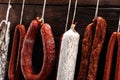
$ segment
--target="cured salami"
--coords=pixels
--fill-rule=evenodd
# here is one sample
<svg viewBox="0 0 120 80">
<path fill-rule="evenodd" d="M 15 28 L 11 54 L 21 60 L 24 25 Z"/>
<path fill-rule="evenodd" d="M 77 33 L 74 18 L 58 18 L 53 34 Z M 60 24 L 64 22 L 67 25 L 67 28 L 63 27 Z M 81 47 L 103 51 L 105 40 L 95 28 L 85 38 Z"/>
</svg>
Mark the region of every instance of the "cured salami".
<svg viewBox="0 0 120 80">
<path fill-rule="evenodd" d="M 112 34 L 110 39 L 109 42 L 107 51 L 106 58 L 105 67 L 103 80 L 110 80 L 110 76 L 112 64 L 112 60 L 114 53 L 113 55 L 114 51 L 115 44 L 117 37 L 117 32 L 113 32 L 113 34 Z M 116 80 L 116 79 L 115 78 L 115 80 Z"/>
<path fill-rule="evenodd" d="M 58 67 L 57 78 L 57 80 L 74 80 L 74 75 L 75 71 L 76 61 L 78 51 L 78 47 L 80 35 L 75 31 L 76 30 L 72 28 L 68 30 L 68 31 L 63 34 L 61 45 L 60 51 L 60 55 Z M 75 26 L 73 23 L 72 26 Z"/>
<path fill-rule="evenodd" d="M 21 54 L 21 64 L 22 72 L 26 80 L 48 80 L 55 66 L 55 44 L 54 39 L 51 28 L 48 24 L 44 23 L 43 23 L 41 27 L 40 23 L 36 20 L 33 20 L 26 34 L 23 44 L 23 46 Z M 35 74 L 32 67 L 32 59 L 33 49 L 36 37 L 37 36 L 39 31 L 41 31 L 42 38 L 43 44 L 44 57 L 43 61 L 43 65 L 40 72 L 38 73 L 40 74 Z"/>
<path fill-rule="evenodd" d="M 17 25 L 15 29 L 13 42 L 11 56 L 9 65 L 8 76 L 10 80 L 20 80 L 21 73 L 21 69 L 20 66 L 21 68 L 20 63 L 20 61 L 21 57 L 20 59 L 21 55 L 21 51 L 23 43 L 24 38 L 26 33 L 26 29 L 25 29 L 24 25 Z"/>
<path fill-rule="evenodd" d="M 90 62 L 88 72 L 87 80 L 95 80 L 96 78 L 98 66 L 99 59 L 101 52 L 104 41 L 105 40 L 106 30 L 107 27 L 105 19 L 104 19 L 101 17 L 96 17 L 98 18 L 94 19 L 95 20 L 97 24 L 96 25 L 96 29 L 93 42 L 92 44 L 92 48 L 90 56 Z"/>
<path fill-rule="evenodd" d="M 76 79 L 81 80 L 86 80 L 87 76 L 88 69 L 89 65 L 89 57 L 91 52 L 92 42 L 93 38 L 92 34 L 94 33 L 93 30 L 94 26 L 95 28 L 95 23 L 94 22 L 90 24 L 89 24 L 86 29 L 85 31 L 84 38 L 82 44 L 82 54 L 81 59 L 80 68 L 78 76 L 78 78 Z"/>
<path fill-rule="evenodd" d="M 95 80 L 96 78 L 97 70 L 98 66 L 99 58 L 102 48 L 105 38 L 106 30 L 106 22 L 102 17 L 98 17 L 92 20 L 94 21 L 88 25 L 85 32 L 84 37 L 82 44 L 82 53 L 80 67 L 79 73 L 77 79 L 80 80 Z"/>
<path fill-rule="evenodd" d="M 10 37 L 10 22 L 6 23 L 7 22 L 3 22 L 3 23 L 0 27 L 0 80 L 4 80 L 6 69 L 7 71 L 6 67 L 8 64 L 7 58 L 8 48 Z"/>
<path fill-rule="evenodd" d="M 117 60 L 116 68 L 115 72 L 115 76 L 114 80 L 120 80 L 120 32 L 117 32 L 117 37 L 118 43 L 118 47 Z"/>
</svg>

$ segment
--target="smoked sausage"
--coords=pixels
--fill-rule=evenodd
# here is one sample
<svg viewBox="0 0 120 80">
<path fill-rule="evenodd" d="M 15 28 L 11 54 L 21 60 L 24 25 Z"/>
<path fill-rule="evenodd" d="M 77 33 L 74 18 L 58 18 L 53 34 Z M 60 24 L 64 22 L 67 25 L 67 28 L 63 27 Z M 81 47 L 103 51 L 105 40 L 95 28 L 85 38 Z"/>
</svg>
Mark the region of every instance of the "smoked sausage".
<svg viewBox="0 0 120 80">
<path fill-rule="evenodd" d="M 9 80 L 20 80 L 21 70 L 21 69 L 20 66 L 21 68 L 20 63 L 21 51 L 23 43 L 24 38 L 26 33 L 26 29 L 25 29 L 24 25 L 17 25 L 15 29 L 13 42 L 11 56 L 9 65 L 8 74 Z"/>
<path fill-rule="evenodd" d="M 21 54 L 21 64 L 22 72 L 26 80 L 48 80 L 51 73 L 54 68 L 54 67 L 55 61 L 54 63 L 55 57 L 55 46 L 54 37 L 52 33 L 52 31 L 50 25 L 49 25 L 45 23 L 43 23 L 41 27 L 40 23 L 41 24 L 39 21 L 35 20 L 33 20 L 30 25 L 25 37 L 25 39 L 23 43 L 23 46 Z M 36 37 L 37 36 L 39 31 L 41 31 L 42 38 L 43 44 L 44 57 L 43 61 L 43 65 L 40 72 L 38 73 L 40 74 L 34 74 L 34 72 L 32 66 L 32 59 L 33 49 Z"/>
<path fill-rule="evenodd" d="M 102 18 L 102 17 L 98 17 L 93 20 L 96 21 L 96 29 L 93 42 L 92 44 L 92 48 L 90 56 L 90 60 L 88 72 L 87 80 L 95 80 L 96 78 L 98 66 L 99 59 L 101 52 L 104 41 L 105 40 L 106 32 L 107 25 L 105 19 Z"/>
<path fill-rule="evenodd" d="M 95 27 L 95 23 L 94 22 L 90 24 L 89 24 L 86 29 L 85 31 L 84 38 L 82 42 L 82 54 L 81 59 L 80 68 L 77 80 L 86 80 L 87 74 L 89 63 L 89 57 L 91 52 L 92 42 L 93 38 L 92 40 L 93 36 L 92 37 L 93 32 L 93 28 Z"/>
<path fill-rule="evenodd" d="M 106 59 L 104 73 L 103 80 L 110 80 L 110 76 L 112 64 L 112 58 L 114 57 L 111 57 L 115 54 L 113 54 L 116 40 L 117 38 L 117 32 L 113 32 L 109 41 L 107 50 Z M 115 80 L 116 80 L 116 79 L 115 78 Z"/>
<path fill-rule="evenodd" d="M 96 78 L 98 63 L 99 59 L 99 55 L 100 55 L 103 44 L 105 39 L 106 29 L 106 21 L 101 17 L 96 17 L 98 18 L 94 18 L 92 23 L 90 23 L 87 27 L 85 32 L 84 37 L 82 44 L 82 53 L 80 67 L 79 73 L 77 79 L 78 80 L 95 80 Z"/>
<path fill-rule="evenodd" d="M 115 72 L 115 76 L 114 80 L 120 80 L 120 32 L 117 32 L 117 37 L 118 43 L 118 47 L 117 60 L 116 68 Z"/>
</svg>

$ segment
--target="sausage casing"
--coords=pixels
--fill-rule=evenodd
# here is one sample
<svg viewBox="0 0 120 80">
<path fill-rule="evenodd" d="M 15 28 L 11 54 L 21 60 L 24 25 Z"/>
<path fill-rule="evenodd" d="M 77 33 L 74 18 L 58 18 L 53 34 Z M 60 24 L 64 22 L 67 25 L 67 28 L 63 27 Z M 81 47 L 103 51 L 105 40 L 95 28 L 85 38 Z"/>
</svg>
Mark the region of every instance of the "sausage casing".
<svg viewBox="0 0 120 80">
<path fill-rule="evenodd" d="M 77 79 L 78 80 L 86 80 L 87 74 L 89 63 L 89 58 L 91 51 L 92 44 L 92 40 L 93 36 L 92 37 L 93 32 L 92 27 L 93 29 L 95 25 L 93 24 L 95 23 L 92 23 L 88 25 L 85 31 L 84 38 L 82 44 L 82 53 L 81 60 L 79 73 Z"/>
<path fill-rule="evenodd" d="M 54 38 L 52 33 L 51 28 L 48 24 L 43 24 L 42 27 L 40 26 L 38 21 L 37 20 L 33 20 L 32 23 L 31 23 L 27 33 L 25 39 L 23 43 L 23 46 L 21 56 L 21 65 L 22 71 L 26 80 L 45 80 L 49 79 L 49 77 L 51 73 L 53 68 L 54 68 L 55 52 L 55 47 Z M 41 29 L 41 33 L 43 42 L 43 46 L 44 56 L 43 65 L 40 72 L 38 73 L 40 74 L 34 74 L 34 72 L 32 68 L 32 53 L 36 37 L 37 36 L 39 31 L 40 31 L 40 27 Z"/>
<path fill-rule="evenodd" d="M 110 80 L 110 75 L 112 64 L 112 58 L 114 50 L 115 44 L 117 37 L 117 32 L 113 32 L 113 34 L 112 34 L 108 44 L 107 52 L 106 57 L 105 67 L 104 71 L 104 75 L 103 80 Z"/>
<path fill-rule="evenodd" d="M 107 25 L 106 26 L 106 22 L 102 17 L 98 17 L 95 19 L 93 19 L 97 21 L 95 22 L 97 22 L 96 29 L 93 42 L 92 47 L 91 53 L 90 56 L 90 61 L 88 73 L 87 80 L 95 80 L 96 78 L 98 66 L 99 59 L 102 48 L 105 38 Z"/>
<path fill-rule="evenodd" d="M 13 42 L 11 56 L 9 65 L 8 76 L 10 80 L 20 80 L 21 72 L 20 63 L 21 51 L 23 43 L 24 38 L 26 33 L 26 29 L 25 29 L 24 25 L 17 25 L 15 29 Z"/>
<path fill-rule="evenodd" d="M 117 60 L 116 67 L 114 80 L 120 80 L 120 32 L 117 32 L 117 37 L 118 43 L 118 47 Z"/>
<path fill-rule="evenodd" d="M 80 35 L 74 30 L 70 29 L 68 31 L 63 34 L 61 45 L 60 52 L 59 62 L 58 66 L 57 79 L 58 80 L 73 80 L 74 78 L 75 69 L 77 56 L 78 49 L 79 39 Z"/>
</svg>

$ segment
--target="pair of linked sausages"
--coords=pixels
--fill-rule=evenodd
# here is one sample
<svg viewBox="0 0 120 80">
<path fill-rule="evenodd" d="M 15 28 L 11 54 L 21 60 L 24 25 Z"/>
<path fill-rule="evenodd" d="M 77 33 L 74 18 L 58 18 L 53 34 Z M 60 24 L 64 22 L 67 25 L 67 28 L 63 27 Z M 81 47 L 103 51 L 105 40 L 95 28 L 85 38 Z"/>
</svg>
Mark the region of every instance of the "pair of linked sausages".
<svg viewBox="0 0 120 80">
<path fill-rule="evenodd" d="M 55 44 L 54 39 L 51 28 L 49 24 L 43 23 L 38 20 L 33 20 L 30 25 L 27 32 L 26 31 L 25 27 L 23 26 L 25 25 L 20 25 L 16 26 L 15 32 L 14 35 L 12 50 L 10 61 L 8 73 L 8 76 L 10 80 L 20 80 L 20 76 L 22 73 L 25 79 L 26 80 L 48 80 L 48 79 L 52 72 L 55 66 Z M 38 34 L 39 35 L 40 35 L 39 32 L 40 31 L 42 37 L 43 45 L 44 57 L 43 61 L 43 65 L 40 72 L 38 73 L 40 74 L 35 74 L 32 67 L 32 54 L 35 42 L 35 40 Z M 16 57 L 17 55 L 17 59 Z"/>
<path fill-rule="evenodd" d="M 101 53 L 102 48 L 105 38 L 107 25 L 105 19 L 104 19 L 101 17 L 96 17 L 98 18 L 94 18 L 92 23 L 90 23 L 87 27 L 85 31 L 84 38 L 82 44 L 82 53 L 80 66 L 79 73 L 77 79 L 80 80 L 96 80 L 97 71 L 98 67 L 99 58 Z"/>
</svg>

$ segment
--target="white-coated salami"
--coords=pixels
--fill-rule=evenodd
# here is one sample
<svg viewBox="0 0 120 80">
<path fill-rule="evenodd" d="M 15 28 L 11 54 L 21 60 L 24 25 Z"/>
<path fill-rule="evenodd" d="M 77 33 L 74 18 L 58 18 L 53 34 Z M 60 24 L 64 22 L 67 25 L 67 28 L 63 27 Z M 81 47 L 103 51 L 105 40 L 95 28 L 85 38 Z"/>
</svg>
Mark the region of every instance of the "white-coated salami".
<svg viewBox="0 0 120 80">
<path fill-rule="evenodd" d="M 72 28 L 70 29 L 66 32 L 63 34 L 63 36 L 61 44 L 60 54 L 59 63 L 58 67 L 57 80 L 74 80 L 74 76 L 76 63 L 77 56 L 78 50 L 79 41 L 80 35 L 73 29 L 75 28 Z M 71 25 L 74 26 L 76 25 Z"/>
<path fill-rule="evenodd" d="M 5 73 L 6 71 L 5 70 L 7 64 L 8 66 L 7 62 L 8 64 L 7 60 L 8 46 L 9 45 L 10 33 L 9 34 L 10 30 L 9 27 L 10 29 L 10 25 L 9 21 L 6 25 L 6 23 L 2 23 L 4 24 L 0 26 L 0 31 L 1 29 L 0 34 L 0 80 L 4 80 Z"/>
<path fill-rule="evenodd" d="M 12 6 L 11 7 L 10 2 L 9 0 L 8 7 L 6 16 L 6 20 L 2 20 L 0 23 L 0 80 L 4 80 L 5 76 L 5 73 L 7 69 L 6 69 L 8 64 L 7 57 L 9 43 L 10 35 L 10 24 L 9 20 L 8 22 L 9 12 Z"/>
</svg>

